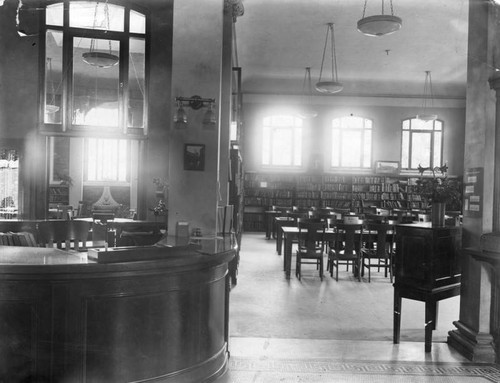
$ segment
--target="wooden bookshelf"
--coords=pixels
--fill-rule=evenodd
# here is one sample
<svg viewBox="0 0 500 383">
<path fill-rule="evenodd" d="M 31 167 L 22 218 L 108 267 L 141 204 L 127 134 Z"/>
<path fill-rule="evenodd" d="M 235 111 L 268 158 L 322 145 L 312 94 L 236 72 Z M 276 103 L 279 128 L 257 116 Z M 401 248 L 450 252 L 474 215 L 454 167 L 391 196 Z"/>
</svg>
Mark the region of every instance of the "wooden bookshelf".
<svg viewBox="0 0 500 383">
<path fill-rule="evenodd" d="M 244 229 L 248 231 L 265 231 L 264 212 L 273 206 L 296 206 L 300 208 L 319 207 L 347 208 L 354 212 L 362 212 L 364 208 L 374 206 L 389 209 L 425 209 L 426 205 L 420 196 L 415 193 L 415 183 L 419 176 L 367 174 L 358 175 L 348 174 L 323 174 L 285 173 L 246 172 L 244 179 L 245 196 L 244 201 L 245 208 Z"/>
<path fill-rule="evenodd" d="M 68 186 L 64 185 L 51 185 L 49 188 L 49 204 L 68 205 L 69 205 L 69 190 Z"/>
</svg>

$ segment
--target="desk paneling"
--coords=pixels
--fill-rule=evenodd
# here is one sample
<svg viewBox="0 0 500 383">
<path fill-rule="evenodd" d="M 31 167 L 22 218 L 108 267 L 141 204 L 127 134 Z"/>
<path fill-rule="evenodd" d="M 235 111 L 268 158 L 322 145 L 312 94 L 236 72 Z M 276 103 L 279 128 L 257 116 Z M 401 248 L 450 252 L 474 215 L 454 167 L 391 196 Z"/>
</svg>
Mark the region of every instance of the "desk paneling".
<svg viewBox="0 0 500 383">
<path fill-rule="evenodd" d="M 227 357 L 228 263 L 234 254 L 231 250 L 220 254 L 209 255 L 184 253 L 161 260 L 108 264 L 85 263 L 44 265 L 38 262 L 34 265 L 0 265 L 0 381 L 21 381 L 29 377 L 44 378 L 50 382 L 128 382 L 154 378 L 156 382 L 195 382 L 209 380 L 221 374 L 226 369 Z M 171 248 L 157 249 L 169 253 Z"/>
</svg>

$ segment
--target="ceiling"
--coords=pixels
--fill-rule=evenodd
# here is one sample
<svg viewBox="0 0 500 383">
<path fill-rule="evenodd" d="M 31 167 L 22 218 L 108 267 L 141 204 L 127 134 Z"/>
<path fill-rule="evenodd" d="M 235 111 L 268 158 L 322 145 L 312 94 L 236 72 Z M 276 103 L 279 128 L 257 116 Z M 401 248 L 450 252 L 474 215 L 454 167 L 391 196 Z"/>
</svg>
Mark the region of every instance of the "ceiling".
<svg viewBox="0 0 500 383">
<path fill-rule="evenodd" d="M 328 23 L 333 21 L 339 81 L 344 84 L 344 89 L 340 94 L 347 96 L 421 97 L 424 91 L 425 71 L 431 71 L 434 98 L 465 98 L 468 24 L 468 0 L 393 0 L 394 15 L 403 19 L 402 29 L 390 35 L 379 37 L 367 37 L 356 30 L 357 22 L 363 15 L 364 0 L 243 0 L 244 14 L 237 18 L 235 25 L 236 46 L 238 66 L 242 67 L 242 91 L 247 94 L 297 94 L 302 92 L 305 68 L 310 65 L 313 85 L 318 79 Z M 381 0 L 368 0 L 365 16 L 381 14 Z M 385 14 L 390 14 L 390 0 L 385 0 Z M 332 75 L 329 68 L 327 74 Z"/>
</svg>

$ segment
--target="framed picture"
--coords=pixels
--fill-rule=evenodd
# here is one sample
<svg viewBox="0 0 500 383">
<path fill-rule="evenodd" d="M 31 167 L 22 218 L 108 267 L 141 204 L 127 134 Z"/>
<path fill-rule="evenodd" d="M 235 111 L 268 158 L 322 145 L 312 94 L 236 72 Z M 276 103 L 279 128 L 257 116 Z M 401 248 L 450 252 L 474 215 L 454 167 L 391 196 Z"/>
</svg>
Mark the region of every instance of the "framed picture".
<svg viewBox="0 0 500 383">
<path fill-rule="evenodd" d="M 184 151 L 184 170 L 188 170 L 203 171 L 205 164 L 205 144 L 185 144 Z"/>
<path fill-rule="evenodd" d="M 375 166 L 375 172 L 381 174 L 399 174 L 400 167 L 400 163 L 397 161 L 376 161 Z"/>
</svg>

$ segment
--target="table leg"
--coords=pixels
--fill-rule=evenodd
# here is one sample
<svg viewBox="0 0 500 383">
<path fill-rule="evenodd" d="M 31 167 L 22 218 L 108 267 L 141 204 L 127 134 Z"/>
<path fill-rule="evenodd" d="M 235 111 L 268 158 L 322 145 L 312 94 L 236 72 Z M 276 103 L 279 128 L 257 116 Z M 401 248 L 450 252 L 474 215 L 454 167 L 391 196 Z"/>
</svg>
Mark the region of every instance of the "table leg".
<svg viewBox="0 0 500 383">
<path fill-rule="evenodd" d="M 273 222 L 273 217 L 269 214 L 267 214 L 266 225 L 266 239 L 270 239 L 271 238 L 272 226 Z"/>
<path fill-rule="evenodd" d="M 281 227 L 280 225 L 277 229 L 277 233 L 276 248 L 278 255 L 281 255 L 282 253 L 283 231 L 282 233 Z"/>
<path fill-rule="evenodd" d="M 394 302 L 393 325 L 393 343 L 395 344 L 399 344 L 400 340 L 400 332 L 401 318 L 402 300 L 401 296 L 397 287 L 395 287 L 394 290 Z"/>
<path fill-rule="evenodd" d="M 436 308 L 436 302 L 432 299 L 428 299 L 425 303 L 425 352 L 431 352 L 432 344 L 432 332 L 435 328 Z"/>
<path fill-rule="evenodd" d="M 286 274 L 286 278 L 289 279 L 290 278 L 291 270 L 292 241 L 291 238 L 287 238 L 285 235 L 284 242 L 284 269 Z"/>
</svg>

